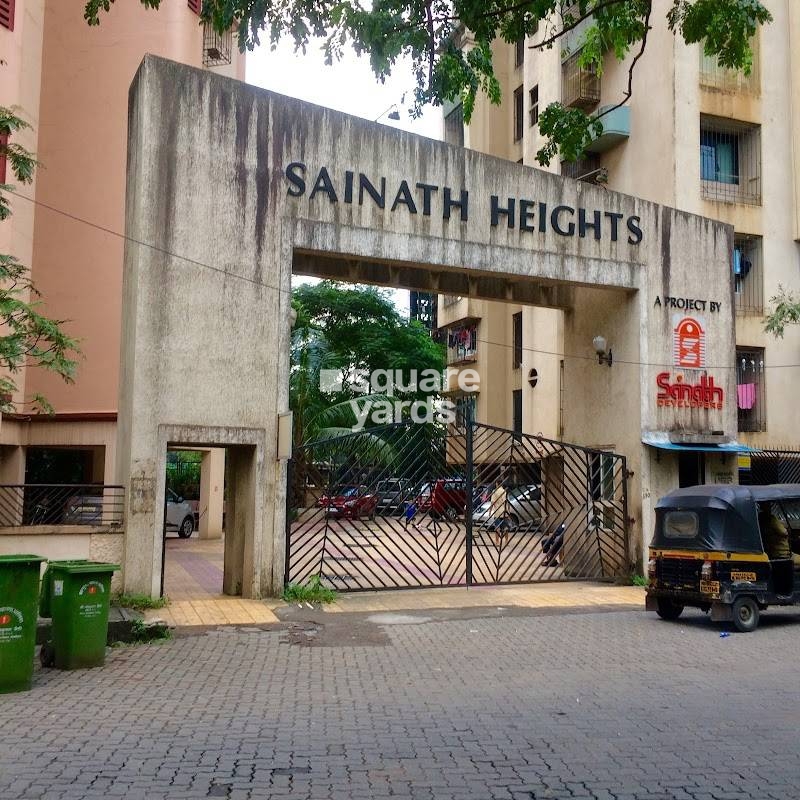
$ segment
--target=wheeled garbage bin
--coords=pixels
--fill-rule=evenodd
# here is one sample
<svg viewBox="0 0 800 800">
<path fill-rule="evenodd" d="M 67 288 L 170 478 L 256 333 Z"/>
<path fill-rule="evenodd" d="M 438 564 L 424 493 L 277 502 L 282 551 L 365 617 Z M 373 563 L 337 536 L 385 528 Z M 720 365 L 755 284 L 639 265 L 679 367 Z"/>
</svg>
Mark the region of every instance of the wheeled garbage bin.
<svg viewBox="0 0 800 800">
<path fill-rule="evenodd" d="M 33 555 L 0 555 L 0 693 L 30 690 L 33 670 L 37 623 L 37 614 L 41 563 L 46 559 Z"/>
<path fill-rule="evenodd" d="M 85 560 L 50 561 L 43 580 L 40 608 L 41 617 L 52 617 L 52 638 L 48 647 L 52 647 L 53 662 L 56 668 L 69 670 L 102 666 L 105 660 L 110 599 L 110 584 L 113 573 L 120 569 L 119 565 Z"/>
</svg>

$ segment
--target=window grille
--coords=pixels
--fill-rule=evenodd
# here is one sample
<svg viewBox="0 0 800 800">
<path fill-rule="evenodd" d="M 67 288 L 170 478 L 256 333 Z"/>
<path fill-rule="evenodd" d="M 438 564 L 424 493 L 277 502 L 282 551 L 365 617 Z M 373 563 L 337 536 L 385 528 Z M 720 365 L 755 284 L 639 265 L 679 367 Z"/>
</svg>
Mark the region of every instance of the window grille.
<svg viewBox="0 0 800 800">
<path fill-rule="evenodd" d="M 736 308 L 737 313 L 744 314 L 762 314 L 764 307 L 763 286 L 762 241 L 761 237 L 737 234 L 734 239 L 733 268 Z"/>
<path fill-rule="evenodd" d="M 700 50 L 700 84 L 705 87 L 730 91 L 760 94 L 760 52 L 758 36 L 751 39 L 751 45 L 753 52 L 753 63 L 750 75 L 746 76 L 742 71 L 721 67 L 718 62 L 716 56 L 706 56 L 701 45 Z"/>
<path fill-rule="evenodd" d="M 514 92 L 514 98 L 513 109 L 514 117 L 513 121 L 514 127 L 514 142 L 518 141 L 523 138 L 524 100 L 524 93 L 523 86 L 519 86 Z"/>
<path fill-rule="evenodd" d="M 538 84 L 529 90 L 530 102 L 529 116 L 530 118 L 530 126 L 532 127 L 538 124 L 539 116 L 539 88 Z"/>
<path fill-rule="evenodd" d="M 463 111 L 461 104 L 459 104 L 449 113 L 445 116 L 444 127 L 444 141 L 449 144 L 464 147 L 464 134 Z"/>
<path fill-rule="evenodd" d="M 739 432 L 762 432 L 767 430 L 765 386 L 765 352 L 763 348 L 736 348 L 736 368 L 738 427 Z"/>
<path fill-rule="evenodd" d="M 463 299 L 463 296 L 455 295 L 442 295 L 443 299 L 443 303 L 444 307 L 449 307 L 455 305 Z"/>
<path fill-rule="evenodd" d="M 204 31 L 203 54 L 203 65 L 206 67 L 215 67 L 229 65 L 232 59 L 232 32 L 230 29 L 221 35 L 216 31 L 211 23 L 206 22 L 203 27 Z"/>
<path fill-rule="evenodd" d="M 725 119 L 703 116 L 701 120 L 700 139 L 700 158 L 702 194 L 705 199 L 752 205 L 761 205 L 761 163 L 760 126 Z"/>
<path fill-rule="evenodd" d="M 513 422 L 512 429 L 514 433 L 522 433 L 523 429 L 523 421 L 522 394 L 522 390 L 513 390 L 512 395 L 513 417 Z"/>
<path fill-rule="evenodd" d="M 581 66 L 579 62 L 580 51 L 569 57 L 562 65 L 562 105 L 588 110 L 597 105 L 600 101 L 601 89 L 601 79 L 594 64 L 587 67 Z"/>
<path fill-rule="evenodd" d="M 599 154 L 587 154 L 585 157 L 573 162 L 569 162 L 565 161 L 561 163 L 561 176 L 592 183 L 598 182 L 604 173 Z"/>
<path fill-rule="evenodd" d="M 522 312 L 514 313 L 512 318 L 513 328 L 512 367 L 516 369 L 521 366 L 523 358 L 523 339 Z"/>
<path fill-rule="evenodd" d="M 459 396 L 455 400 L 455 427 L 461 430 L 465 429 L 470 425 L 474 423 L 476 416 L 476 397 L 473 393 Z"/>
<path fill-rule="evenodd" d="M 10 31 L 14 31 L 15 11 L 15 0 L 0 0 L 0 25 L 6 28 Z"/>
<path fill-rule="evenodd" d="M 515 67 L 518 68 L 522 66 L 524 62 L 525 44 L 525 39 L 526 38 L 522 37 L 516 41 L 515 46 Z"/>
</svg>

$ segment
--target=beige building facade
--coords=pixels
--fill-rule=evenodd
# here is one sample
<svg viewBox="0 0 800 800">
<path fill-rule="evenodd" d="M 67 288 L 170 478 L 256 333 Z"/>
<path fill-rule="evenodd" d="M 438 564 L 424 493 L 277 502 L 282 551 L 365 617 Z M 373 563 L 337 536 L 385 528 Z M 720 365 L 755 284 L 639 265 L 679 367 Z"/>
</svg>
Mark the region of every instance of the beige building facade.
<svg viewBox="0 0 800 800">
<path fill-rule="evenodd" d="M 158 12 L 146 9 L 138 2 L 116 2 L 97 27 L 89 27 L 83 18 L 84 0 L 17 0 L 0 4 L 8 13 L 0 15 L 0 103 L 16 110 L 32 127 L 13 139 L 35 153 L 41 165 L 32 186 L 23 188 L 22 197 L 13 200 L 13 218 L 0 228 L 0 250 L 31 266 L 33 281 L 41 293 L 44 313 L 65 322 L 63 328 L 80 342 L 81 354 L 75 382 L 69 385 L 41 369 L 27 368 L 15 377 L 19 390 L 14 400 L 19 413 L 2 415 L 0 422 L 0 484 L 62 483 L 67 474 L 73 483 L 114 484 L 119 375 L 129 86 L 144 55 L 150 53 L 244 80 L 244 59 L 231 36 L 219 37 L 199 24 L 199 0 L 164 0 Z M 217 497 L 208 503 L 221 521 L 222 466 L 218 457 L 209 459 L 216 473 L 204 477 L 207 492 L 217 489 Z M 30 399 L 42 393 L 56 410 L 53 416 L 31 414 Z M 42 555 L 62 553 L 65 540 L 52 544 L 37 542 Z M 77 552 L 73 542 L 71 552 L 89 553 L 89 538 L 83 538 Z M 17 545 L 10 538 L 0 537 L 3 552 Z"/>
<path fill-rule="evenodd" d="M 704 334 L 713 321 L 707 301 L 733 304 L 736 322 L 736 357 L 729 365 L 706 364 L 733 373 L 736 385 L 738 442 L 754 448 L 779 449 L 800 445 L 796 396 L 800 372 L 800 329 L 789 327 L 784 339 L 776 339 L 763 331 L 763 317 L 780 286 L 796 290 L 800 284 L 800 141 L 800 8 L 790 0 L 767 0 L 775 21 L 760 31 L 755 41 L 755 68 L 749 77 L 721 69 L 696 46 L 687 46 L 667 29 L 664 4 L 657 3 L 645 56 L 637 63 L 630 102 L 604 117 L 604 132 L 579 164 L 551 163 L 550 171 L 726 222 L 735 229 L 730 283 L 708 284 L 704 297 L 692 297 L 677 285 L 657 301 L 675 303 L 663 312 L 676 327 L 683 319 L 695 319 Z M 601 321 L 578 352 L 565 349 L 563 334 L 565 312 L 441 296 L 438 321 L 452 344 L 464 328 L 477 346 L 466 356 L 481 377 L 481 390 L 473 411 L 478 421 L 561 439 L 565 435 L 564 412 L 582 390 L 583 370 L 606 369 L 613 385 L 634 356 L 610 339 Z M 505 102 L 497 108 L 481 98 L 469 126 L 461 127 L 459 108 L 446 108 L 445 135 L 449 142 L 531 166 L 543 141 L 537 126 L 538 112 L 555 101 L 596 113 L 622 101 L 630 64 L 607 56 L 601 76 L 579 68 L 575 62 L 581 32 L 579 28 L 550 50 L 531 49 L 545 32 L 516 45 L 497 44 L 494 49 Z M 652 460 L 678 460 L 681 483 L 738 480 L 734 456 L 650 448 Z M 610 370 L 599 364 L 592 344 L 594 336 L 606 336 L 615 361 Z M 466 354 L 450 348 L 447 359 L 457 368 Z M 619 447 L 609 436 L 607 441 L 581 441 L 588 446 Z M 649 440 L 669 446 L 668 439 L 654 431 Z"/>
</svg>

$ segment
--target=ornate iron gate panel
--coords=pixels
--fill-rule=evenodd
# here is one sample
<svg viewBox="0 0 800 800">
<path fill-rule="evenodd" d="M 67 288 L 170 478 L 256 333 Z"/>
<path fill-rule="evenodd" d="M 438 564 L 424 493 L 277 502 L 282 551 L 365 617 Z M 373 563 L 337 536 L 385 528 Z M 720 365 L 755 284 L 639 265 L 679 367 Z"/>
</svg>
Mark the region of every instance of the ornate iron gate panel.
<svg viewBox="0 0 800 800">
<path fill-rule="evenodd" d="M 626 475 L 625 458 L 614 453 L 597 451 L 474 423 L 465 428 L 402 423 L 382 426 L 314 442 L 296 450 L 289 468 L 286 582 L 306 583 L 317 575 L 324 585 L 343 591 L 614 577 L 628 570 Z"/>
</svg>

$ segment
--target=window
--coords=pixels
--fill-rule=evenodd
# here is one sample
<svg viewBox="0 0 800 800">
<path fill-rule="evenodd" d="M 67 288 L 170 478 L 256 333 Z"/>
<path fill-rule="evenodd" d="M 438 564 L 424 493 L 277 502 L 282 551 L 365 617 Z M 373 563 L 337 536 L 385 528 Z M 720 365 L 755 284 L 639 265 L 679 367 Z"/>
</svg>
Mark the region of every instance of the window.
<svg viewBox="0 0 800 800">
<path fill-rule="evenodd" d="M 763 298 L 762 237 L 740 234 L 736 234 L 734 240 L 733 265 L 736 311 L 741 314 L 763 314 Z"/>
<path fill-rule="evenodd" d="M 707 199 L 756 205 L 761 205 L 761 171 L 760 126 L 719 118 L 703 116 L 701 120 L 700 139 L 700 165 L 703 197 Z"/>
<path fill-rule="evenodd" d="M 455 295 L 442 295 L 443 299 L 443 303 L 444 307 L 449 307 L 455 305 L 463 299 L 463 296 Z"/>
<path fill-rule="evenodd" d="M 10 31 L 14 31 L 15 7 L 15 0 L 0 0 L 0 25 L 6 28 Z"/>
<path fill-rule="evenodd" d="M 580 65 L 580 51 L 570 56 L 562 65 L 562 105 L 588 110 L 597 105 L 600 100 L 601 88 L 601 81 L 595 65 L 584 66 Z"/>
<path fill-rule="evenodd" d="M 462 106 L 459 104 L 449 113 L 445 116 L 444 125 L 444 141 L 449 144 L 464 147 L 464 134 L 463 111 Z"/>
<path fill-rule="evenodd" d="M 539 87 L 538 84 L 529 90 L 529 95 L 530 103 L 529 114 L 530 126 L 532 127 L 538 124 L 539 116 Z"/>
<path fill-rule="evenodd" d="M 476 403 L 476 398 L 474 394 L 458 396 L 455 401 L 455 425 L 458 429 L 462 430 L 473 423 L 475 419 Z"/>
<path fill-rule="evenodd" d="M 518 39 L 515 45 L 515 67 L 518 68 L 523 65 L 524 61 L 525 45 L 525 37 L 520 37 L 522 38 Z"/>
<path fill-rule="evenodd" d="M 523 137 L 524 102 L 524 96 L 523 87 L 519 86 L 514 92 L 514 117 L 513 121 L 514 127 L 514 141 L 520 141 Z"/>
<path fill-rule="evenodd" d="M 0 184 L 4 184 L 6 182 L 7 174 L 7 158 L 5 154 L 5 148 L 7 147 L 9 138 L 7 134 L 0 134 Z"/>
<path fill-rule="evenodd" d="M 699 530 L 699 518 L 697 512 L 685 511 L 670 511 L 665 514 L 663 526 L 663 530 L 665 538 L 671 538 L 692 539 L 696 537 Z"/>
<path fill-rule="evenodd" d="M 187 0 L 188 6 L 191 11 L 198 15 L 201 13 L 202 7 L 202 0 Z"/>
<path fill-rule="evenodd" d="M 717 89 L 754 94 L 760 94 L 760 52 L 758 36 L 754 36 L 750 42 L 753 53 L 753 63 L 750 75 L 745 75 L 742 71 L 721 67 L 718 62 L 717 57 L 705 55 L 703 47 L 700 47 L 700 85 L 705 88 Z"/>
<path fill-rule="evenodd" d="M 512 364 L 513 368 L 520 368 L 523 358 L 523 341 L 522 312 L 514 313 L 512 320 L 513 328 L 513 335 Z"/>
<path fill-rule="evenodd" d="M 522 411 L 522 390 L 515 390 L 512 392 L 513 420 L 512 428 L 514 433 L 522 433 L 523 428 Z"/>
<path fill-rule="evenodd" d="M 765 352 L 763 348 L 736 348 L 736 369 L 738 424 L 738 431 L 743 432 L 762 432 L 767 430 L 765 391 Z"/>
<path fill-rule="evenodd" d="M 573 162 L 565 161 L 561 162 L 561 173 L 562 177 L 566 177 L 581 181 L 592 183 L 602 182 L 606 173 L 601 164 L 600 155 L 592 153 L 587 153 L 585 157 Z"/>
<path fill-rule="evenodd" d="M 590 478 L 590 486 L 592 499 L 596 501 L 605 500 L 613 500 L 615 495 L 615 483 L 614 479 L 615 459 L 614 454 L 595 453 L 591 454 Z"/>
</svg>

